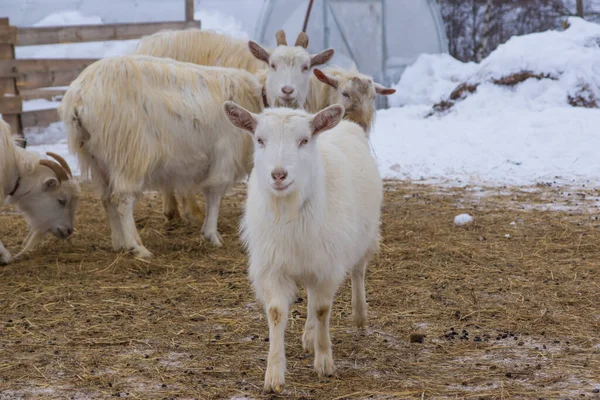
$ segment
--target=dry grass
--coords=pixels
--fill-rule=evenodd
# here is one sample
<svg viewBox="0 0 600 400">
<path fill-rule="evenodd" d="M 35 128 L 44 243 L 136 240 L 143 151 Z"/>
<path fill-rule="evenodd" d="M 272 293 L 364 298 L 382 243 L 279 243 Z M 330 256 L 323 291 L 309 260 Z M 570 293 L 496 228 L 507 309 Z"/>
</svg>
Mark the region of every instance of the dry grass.
<svg viewBox="0 0 600 400">
<path fill-rule="evenodd" d="M 473 191 L 389 183 L 385 198 L 382 251 L 368 269 L 367 288 L 370 316 L 368 330 L 358 332 L 351 326 L 349 282 L 337 296 L 331 321 L 337 374 L 331 379 L 318 379 L 312 370 L 312 358 L 302 351 L 300 336 L 306 313 L 304 292 L 299 293 L 287 331 L 288 376 L 283 399 L 500 398 L 596 398 L 593 390 L 600 387 L 600 230 L 590 213 L 518 209 L 543 208 L 552 201 L 564 204 L 584 201 L 586 196 L 568 196 L 542 188 L 539 194 L 514 189 L 488 196 L 474 196 Z M 158 256 L 149 262 L 111 252 L 107 221 L 97 196 L 86 187 L 78 216 L 77 233 L 70 242 L 51 239 L 29 259 L 0 269 L 0 399 L 100 399 L 123 397 L 146 399 L 184 399 L 275 398 L 260 392 L 268 349 L 266 321 L 247 284 L 245 257 L 239 245 L 236 229 L 244 196 L 242 187 L 226 199 L 219 224 L 227 246 L 217 250 L 200 240 L 197 227 L 167 225 L 160 214 L 160 202 L 151 194 L 140 200 L 136 214 L 146 246 Z M 0 208 L 0 236 L 14 252 L 26 234 L 24 221 L 7 207 Z M 450 221 L 462 211 L 475 215 L 474 224 L 458 229 Z M 588 190 L 587 198 L 599 194 Z"/>
</svg>

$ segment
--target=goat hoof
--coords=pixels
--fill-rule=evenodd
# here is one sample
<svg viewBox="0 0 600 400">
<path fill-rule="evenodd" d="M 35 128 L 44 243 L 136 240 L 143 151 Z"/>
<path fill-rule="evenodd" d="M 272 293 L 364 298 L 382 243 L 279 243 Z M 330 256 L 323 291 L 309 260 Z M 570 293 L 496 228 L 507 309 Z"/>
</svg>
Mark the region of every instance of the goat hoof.
<svg viewBox="0 0 600 400">
<path fill-rule="evenodd" d="M 284 377 L 283 372 L 275 371 L 269 371 L 268 367 L 267 373 L 265 377 L 264 390 L 267 393 L 273 392 L 279 394 L 283 392 L 285 385 L 285 381 Z"/>
<path fill-rule="evenodd" d="M 152 258 L 153 256 L 153 254 L 143 246 L 141 246 L 132 250 L 133 255 L 136 257 L 145 259 L 148 258 Z"/>
<path fill-rule="evenodd" d="M 8 253 L 6 254 L 2 254 L 2 256 L 0 256 L 0 266 L 4 266 L 10 264 L 13 260 L 12 256 Z"/>
<path fill-rule="evenodd" d="M 365 328 L 367 320 L 367 316 L 363 314 L 363 315 L 354 314 L 353 316 L 353 320 L 355 325 L 358 329 L 362 329 Z"/>
<path fill-rule="evenodd" d="M 218 232 L 214 234 L 205 234 L 204 237 L 211 242 L 212 245 L 216 247 L 223 247 L 221 235 Z"/>
<path fill-rule="evenodd" d="M 315 355 L 314 367 L 319 377 L 332 376 L 334 372 L 334 364 L 333 359 L 331 355 L 326 353 L 322 354 L 324 353 Z"/>
</svg>

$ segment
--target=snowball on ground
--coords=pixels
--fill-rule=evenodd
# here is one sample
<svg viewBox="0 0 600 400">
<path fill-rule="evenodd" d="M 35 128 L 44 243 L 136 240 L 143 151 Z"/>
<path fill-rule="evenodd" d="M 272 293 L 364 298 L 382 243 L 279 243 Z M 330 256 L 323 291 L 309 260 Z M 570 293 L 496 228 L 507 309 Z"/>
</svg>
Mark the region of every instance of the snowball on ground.
<svg viewBox="0 0 600 400">
<path fill-rule="evenodd" d="M 469 224 L 473 221 L 473 217 L 468 214 L 460 214 L 454 217 L 454 224 L 457 226 L 463 226 Z"/>
</svg>

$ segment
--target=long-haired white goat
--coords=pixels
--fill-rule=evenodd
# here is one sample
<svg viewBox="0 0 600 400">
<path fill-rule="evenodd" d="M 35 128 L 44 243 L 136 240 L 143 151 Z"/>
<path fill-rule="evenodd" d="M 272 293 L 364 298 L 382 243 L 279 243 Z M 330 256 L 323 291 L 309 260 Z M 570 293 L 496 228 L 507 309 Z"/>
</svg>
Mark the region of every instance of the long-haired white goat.
<svg viewBox="0 0 600 400">
<path fill-rule="evenodd" d="M 304 348 L 315 352 L 314 367 L 319 376 L 332 374 L 334 369 L 329 331 L 329 320 L 334 296 L 347 274 L 351 273 L 353 318 L 358 327 L 366 323 L 366 306 L 364 282 L 366 266 L 378 248 L 380 236 L 380 212 L 382 201 L 382 182 L 368 143 L 368 134 L 357 124 L 343 120 L 344 108 L 340 105 L 331 105 L 315 115 L 304 111 L 279 108 L 267 109 L 259 116 L 231 102 L 225 102 L 224 109 L 231 122 L 251 135 L 254 140 L 254 166 L 249 179 L 247 201 L 241 227 L 242 239 L 249 253 L 249 276 L 258 298 L 264 306 L 268 318 L 270 346 L 264 386 L 267 391 L 282 392 L 285 381 L 284 333 L 288 317 L 288 310 L 298 285 L 306 286 L 308 293 L 308 315 L 302 339 Z"/>
<path fill-rule="evenodd" d="M 189 29 L 185 30 L 166 30 L 142 38 L 134 53 L 168 58 L 208 66 L 219 66 L 244 69 L 256 75 L 263 85 L 264 103 L 274 106 L 303 108 L 308 93 L 312 67 L 327 63 L 335 53 L 331 48 L 312 55 L 306 50 L 308 44 L 308 36 L 302 31 L 293 46 L 288 46 L 284 30 L 276 32 L 277 46 L 274 50 L 265 49 L 253 41 L 248 42 L 228 35 L 209 30 Z M 168 220 L 179 219 L 179 214 L 175 194 L 171 191 L 163 192 L 163 213 Z M 192 193 L 182 197 L 182 204 L 186 220 L 200 221 L 200 210 Z"/>
<path fill-rule="evenodd" d="M 63 239 L 69 237 L 74 229 L 74 218 L 80 192 L 79 185 L 73 180 L 71 171 L 66 161 L 58 155 L 50 152 L 46 153 L 58 162 L 47 159 L 42 159 L 38 154 L 28 151 L 16 145 L 11 134 L 9 125 L 0 118 L 0 205 L 6 202 L 16 205 L 28 220 L 30 231 L 24 243 L 24 248 L 15 258 L 20 258 L 33 250 L 42 240 L 45 233 L 50 232 L 55 236 Z M 8 264 L 14 259 L 0 240 L 0 265 Z"/>
<path fill-rule="evenodd" d="M 376 82 L 370 76 L 360 73 L 355 66 L 348 70 L 336 66 L 327 67 L 322 70 L 315 68 L 311 77 L 310 88 L 305 107 L 308 112 L 315 113 L 333 104 L 342 104 L 345 108 L 345 118 L 362 126 L 369 133 L 374 123 L 376 113 L 375 102 L 376 95 L 390 95 L 395 93 L 395 89 L 387 88 Z"/>
<path fill-rule="evenodd" d="M 83 173 L 91 172 L 92 180 L 102 188 L 102 200 L 110 220 L 113 248 L 130 250 L 139 257 L 153 256 L 143 245 L 135 225 L 133 209 L 136 196 L 146 189 L 171 190 L 186 194 L 197 185 L 207 198 L 207 214 L 201 231 L 214 245 L 221 245 L 221 238 L 216 228 L 221 200 L 231 186 L 249 173 L 252 167 L 252 141 L 229 123 L 222 109 L 223 101 L 230 100 L 239 102 L 258 113 L 262 108 L 260 82 L 245 70 L 216 67 L 205 67 L 164 58 L 145 56 L 124 56 L 100 60 L 86 68 L 70 86 L 63 99 L 59 112 L 67 128 L 70 150 L 77 154 Z"/>
</svg>

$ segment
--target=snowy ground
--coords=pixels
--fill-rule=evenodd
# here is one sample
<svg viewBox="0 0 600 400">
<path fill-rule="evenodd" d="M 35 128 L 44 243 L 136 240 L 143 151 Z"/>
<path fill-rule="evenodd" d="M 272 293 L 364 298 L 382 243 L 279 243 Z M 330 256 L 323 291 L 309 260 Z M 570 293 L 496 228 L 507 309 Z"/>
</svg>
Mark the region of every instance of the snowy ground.
<svg viewBox="0 0 600 400">
<path fill-rule="evenodd" d="M 384 177 L 454 185 L 478 184 L 492 186 L 546 183 L 598 186 L 600 163 L 596 149 L 600 148 L 600 108 L 573 107 L 568 102 L 568 97 L 583 93 L 586 98 L 600 99 L 600 26 L 572 17 L 570 28 L 565 31 L 552 31 L 513 38 L 499 48 L 480 64 L 462 63 L 447 55 L 424 55 L 406 71 L 390 101 L 392 108 L 379 111 L 372 139 L 373 149 Z M 135 46 L 136 41 L 123 41 L 34 47 L 19 49 L 19 58 L 108 56 L 126 53 Z M 63 128 L 60 123 L 29 136 L 31 148 L 41 152 L 51 149 L 64 155 L 68 154 Z M 248 37 L 241 24 L 233 18 L 212 10 L 200 10 L 196 14 L 206 28 L 217 28 L 240 37 Z M 466 82 L 478 85 L 477 91 L 458 102 L 448 113 L 431 115 L 432 106 L 444 99 L 460 84 Z M 35 25 L 40 26 L 62 24 L 100 23 L 103 19 L 93 16 L 84 16 L 74 11 L 50 15 Z M 519 71 L 530 71 L 548 76 L 552 79 L 530 79 L 514 86 L 498 86 L 491 81 Z M 24 104 L 26 109 L 53 107 L 58 103 L 36 100 Z"/>
</svg>

